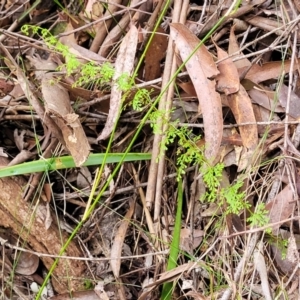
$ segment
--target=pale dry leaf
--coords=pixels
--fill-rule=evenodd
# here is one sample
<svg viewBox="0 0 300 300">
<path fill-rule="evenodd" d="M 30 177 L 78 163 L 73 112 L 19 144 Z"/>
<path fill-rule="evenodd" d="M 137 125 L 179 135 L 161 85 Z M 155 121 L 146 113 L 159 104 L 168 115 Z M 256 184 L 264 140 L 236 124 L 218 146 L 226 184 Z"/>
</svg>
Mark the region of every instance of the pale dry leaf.
<svg viewBox="0 0 300 300">
<path fill-rule="evenodd" d="M 169 282 L 173 280 L 177 277 L 182 275 L 185 272 L 190 272 L 194 269 L 199 267 L 199 264 L 196 262 L 190 261 L 190 262 L 183 264 L 173 269 L 160 274 L 160 278 L 151 284 L 145 287 L 148 288 L 153 286 L 157 286 L 165 282 Z"/>
<path fill-rule="evenodd" d="M 82 126 L 78 117 L 74 112 L 70 102 L 70 98 L 68 92 L 57 80 L 51 72 L 47 72 L 44 70 L 55 70 L 56 64 L 51 60 L 51 56 L 48 60 L 43 60 L 38 57 L 31 57 L 27 57 L 35 68 L 39 70 L 35 72 L 36 76 L 41 80 L 41 89 L 45 104 L 46 112 L 54 115 L 56 123 L 60 129 L 66 146 L 73 158 L 76 166 L 81 166 L 88 158 L 90 151 L 90 146 Z"/>
<path fill-rule="evenodd" d="M 95 292 L 98 296 L 100 300 L 108 300 L 110 299 L 105 291 L 104 287 L 105 287 L 104 281 L 99 281 L 101 282 L 98 282 L 94 289 Z"/>
<path fill-rule="evenodd" d="M 6 157 L 7 159 L 8 156 L 6 152 L 5 152 L 3 147 L 0 147 L 0 157 Z"/>
<path fill-rule="evenodd" d="M 187 58 L 198 45 L 201 41 L 184 25 L 179 23 L 171 23 L 170 26 L 170 35 L 178 49 L 181 57 L 184 62 Z M 208 78 L 214 78 L 220 73 L 213 58 L 204 45 L 201 45 L 195 54 L 195 61 L 199 60 L 201 64 L 201 68 L 207 79 Z M 199 63 L 195 65 L 192 64 L 193 61 L 189 60 L 190 67 L 194 66 L 198 68 L 199 67 Z"/>
<path fill-rule="evenodd" d="M 193 83 L 190 81 L 186 82 L 181 82 L 177 83 L 187 94 L 188 95 L 192 97 L 196 97 L 197 95 L 197 94 L 194 87 Z"/>
<path fill-rule="evenodd" d="M 18 81 L 26 96 L 31 105 L 32 105 L 39 116 L 42 121 L 43 119 L 43 122 L 48 128 L 59 140 L 64 146 L 66 144 L 65 143 L 62 135 L 56 123 L 46 114 L 45 115 L 45 110 L 40 101 L 34 92 L 33 92 L 35 88 L 31 82 L 27 79 L 25 75 L 20 68 L 19 70 L 18 68 L 17 73 Z"/>
<path fill-rule="evenodd" d="M 253 108 L 256 121 L 259 122 L 266 122 L 270 121 L 271 118 L 272 120 L 272 112 L 261 106 L 256 104 L 253 104 Z M 264 125 L 258 125 L 258 131 L 259 135 L 264 134 L 266 129 L 266 126 Z M 276 121 L 280 121 L 280 120 L 277 116 Z M 274 121 L 274 118 L 273 119 Z"/>
<path fill-rule="evenodd" d="M 58 39 L 60 42 L 69 48 L 70 49 L 68 49 L 71 54 L 75 55 L 78 60 L 83 63 L 90 61 L 101 63 L 105 61 L 107 61 L 108 60 L 104 58 L 96 53 L 85 48 L 77 44 L 77 41 L 74 34 L 67 34 L 69 35 L 64 35 Z M 65 32 L 72 32 L 74 29 L 71 23 L 69 22 L 65 28 Z M 69 57 L 65 57 L 67 63 L 68 63 Z"/>
<path fill-rule="evenodd" d="M 204 231 L 197 229 L 192 230 L 189 228 L 182 228 L 180 234 L 180 248 L 185 251 L 189 253 L 192 253 L 192 250 L 198 247 L 202 240 L 202 238 L 204 235 Z"/>
<path fill-rule="evenodd" d="M 298 119 L 300 116 L 300 98 L 295 92 L 291 91 L 290 90 L 290 94 L 289 111 L 285 113 L 289 114 L 288 115 L 296 119 Z M 282 107 L 286 108 L 287 104 L 288 94 L 288 87 L 285 85 L 283 84 L 279 87 L 278 92 L 278 99 Z"/>
<path fill-rule="evenodd" d="M 272 255 L 273 253 L 272 260 L 274 260 L 278 269 L 279 270 L 288 276 L 292 274 L 294 270 L 298 263 L 288 260 L 287 258 L 283 259 L 283 256 L 282 247 L 276 247 L 276 245 L 274 243 L 272 246 L 271 244 Z"/>
<path fill-rule="evenodd" d="M 291 60 L 287 60 L 283 61 L 274 61 L 266 63 L 261 66 L 260 66 L 256 64 L 251 67 L 249 71 L 246 75 L 246 78 L 254 82 L 255 83 L 259 83 L 268 80 L 280 77 L 290 71 L 291 67 Z M 293 65 L 293 67 L 292 71 L 298 70 L 299 66 L 299 60 L 297 59 Z M 240 69 L 238 73 L 243 72 L 243 69 Z"/>
<path fill-rule="evenodd" d="M 254 263 L 260 277 L 261 284 L 262 290 L 264 297 L 265 300 L 272 300 L 273 298 L 271 294 L 270 289 L 268 277 L 268 273 L 267 269 L 266 262 L 262 253 L 263 249 L 262 242 L 259 243 L 259 248 L 255 250 L 254 255 Z"/>
<path fill-rule="evenodd" d="M 221 161 L 224 165 L 226 167 L 234 165 L 237 165 L 236 154 L 234 150 L 234 148 L 232 145 L 228 151 L 222 156 L 224 156 L 222 160 Z"/>
<path fill-rule="evenodd" d="M 199 263 L 190 261 L 190 262 L 181 265 L 171 270 L 165 272 L 160 275 L 160 278 L 152 282 L 149 279 L 149 284 L 147 285 L 143 285 L 144 291 L 138 299 L 139 300 L 144 300 L 149 299 L 148 296 L 152 291 L 160 285 L 166 282 L 170 282 L 181 276 L 185 272 L 190 272 L 194 269 L 199 267 Z"/>
<path fill-rule="evenodd" d="M 74 113 L 69 113 L 65 115 L 64 118 L 67 123 L 67 125 L 68 125 L 73 128 L 76 128 L 80 126 L 78 123 L 79 117 L 80 116 Z"/>
<path fill-rule="evenodd" d="M 37 294 L 39 291 L 40 287 L 36 282 L 32 282 L 30 285 L 30 288 L 33 293 Z M 49 296 L 48 294 L 49 290 L 48 292 L 46 287 L 44 287 L 41 295 L 41 299 L 47 299 L 47 296 Z"/>
<path fill-rule="evenodd" d="M 230 108 L 234 115 L 237 124 L 246 123 L 250 122 L 251 124 L 256 122 L 254 114 L 251 100 L 248 95 L 246 91 L 241 84 L 238 92 L 227 96 L 228 104 Z M 258 136 L 257 125 L 248 125 L 239 127 L 240 133 L 244 146 L 248 149 L 254 151 L 258 144 Z"/>
<path fill-rule="evenodd" d="M 214 79 L 219 72 L 215 63 L 211 55 L 203 45 L 199 49 L 190 59 L 186 64 L 186 68 L 193 83 L 195 88 L 203 116 L 203 119 L 206 144 L 205 153 L 206 158 L 213 161 L 217 156 L 222 140 L 223 124 L 222 107 L 220 95 L 215 90 L 215 83 Z M 174 23 L 170 25 L 171 28 L 170 35 L 178 49 L 182 60 L 185 61 L 201 41 L 184 25 L 178 23 Z"/>
<path fill-rule="evenodd" d="M 104 7 L 99 1 L 95 0 L 88 0 L 85 6 L 84 13 L 84 15 L 88 18 L 92 20 L 96 20 L 97 19 L 103 15 Z"/>
<path fill-rule="evenodd" d="M 253 158 L 253 150 L 250 150 L 245 147 L 235 147 L 235 150 L 236 154 L 239 153 L 239 155 L 236 155 L 237 160 L 237 164 L 238 168 L 237 172 L 240 172 L 246 169 L 250 165 Z"/>
<path fill-rule="evenodd" d="M 88 167 L 82 166 L 84 167 L 80 167 L 80 171 L 77 176 L 76 180 L 76 184 L 77 188 L 82 189 L 83 189 L 91 185 L 92 183 L 92 176 L 90 171 Z"/>
<path fill-rule="evenodd" d="M 50 227 L 52 223 L 53 219 L 52 220 L 51 210 L 49 204 L 50 203 L 46 203 L 46 216 L 44 224 L 45 225 L 45 229 L 48 230 Z"/>
<path fill-rule="evenodd" d="M 193 289 L 194 285 L 194 283 L 192 279 L 186 280 L 188 279 L 184 279 L 182 282 L 181 287 L 182 291 Z"/>
<path fill-rule="evenodd" d="M 109 177 L 111 173 L 111 169 L 106 165 L 104 167 L 104 174 L 105 178 L 109 178 Z M 109 186 L 109 190 L 112 194 L 115 189 L 115 183 L 114 179 L 111 179 L 110 182 Z"/>
<path fill-rule="evenodd" d="M 282 191 L 280 191 L 277 195 L 271 202 L 267 203 L 266 208 L 269 212 L 269 219 L 270 217 L 269 223 L 277 223 L 290 217 L 293 211 L 295 206 L 293 189 L 291 188 L 290 184 L 287 184 Z M 278 234 L 278 229 L 279 231 L 280 224 L 272 226 L 273 234 Z"/>
<path fill-rule="evenodd" d="M 60 83 L 53 84 L 54 79 L 52 73 L 48 73 L 44 75 L 42 81 L 41 79 L 42 93 L 44 98 L 46 110 L 47 111 L 55 116 L 55 120 L 61 129 L 66 145 L 72 156 L 76 165 L 77 166 L 81 166 L 87 159 L 89 155 L 90 151 L 90 146 L 86 136 L 79 119 L 77 114 L 76 116 L 71 105 L 69 95 L 66 89 L 59 84 Z"/>
<path fill-rule="evenodd" d="M 299 261 L 299 255 L 297 246 L 295 238 L 293 235 L 291 235 L 288 240 L 287 254 L 286 258 L 293 263 L 298 263 Z"/>
<path fill-rule="evenodd" d="M 280 22 L 278 21 L 280 20 L 274 20 L 270 18 L 263 17 L 261 16 L 249 15 L 243 19 L 245 20 L 245 21 L 254 26 L 262 29 L 265 31 L 274 31 L 275 34 L 279 35 L 283 35 L 285 34 L 284 24 Z M 296 32 L 298 41 L 300 40 L 300 34 L 297 30 Z"/>
<path fill-rule="evenodd" d="M 24 275 L 31 275 L 35 273 L 39 265 L 39 257 L 36 255 L 31 253 L 25 252 L 21 252 L 18 256 L 16 268 L 15 269 L 16 273 Z"/>
<path fill-rule="evenodd" d="M 236 39 L 236 37 L 234 31 L 234 26 L 232 26 L 230 31 L 229 44 L 228 51 L 229 55 L 233 55 L 231 54 L 237 53 L 235 56 L 231 56 L 232 58 L 233 59 L 241 54 L 240 51 L 240 47 Z M 243 58 L 236 61 L 234 61 L 234 63 L 237 69 L 248 68 L 250 65 L 251 67 L 251 62 L 247 59 L 245 58 Z"/>
<path fill-rule="evenodd" d="M 201 211 L 201 217 L 203 217 L 203 218 L 215 216 L 222 215 L 222 210 L 219 205 L 215 203 L 211 203 L 202 213 Z"/>
<path fill-rule="evenodd" d="M 129 209 L 126 214 L 124 218 L 120 223 L 115 235 L 113 243 L 111 249 L 110 257 L 111 257 L 110 265 L 114 275 L 117 279 L 119 276 L 120 269 L 121 263 L 121 259 L 120 259 L 122 251 L 124 241 L 129 223 L 133 214 L 134 210 L 134 203 L 135 202 L 131 201 Z"/>
<path fill-rule="evenodd" d="M 18 129 L 15 129 L 14 132 L 14 140 L 17 147 L 19 151 L 23 150 L 25 147 L 24 137 L 26 133 L 26 130 L 21 130 L 20 134 L 18 133 Z"/>
<path fill-rule="evenodd" d="M 218 58 L 222 62 L 219 62 L 217 67 L 220 72 L 221 73 L 216 76 L 217 85 L 216 86 L 217 91 L 224 93 L 227 95 L 238 92 L 240 84 L 240 81 L 238 72 L 236 67 L 231 58 L 228 58 L 228 54 L 223 50 L 217 46 L 216 45 L 217 50 Z"/>
<path fill-rule="evenodd" d="M 254 102 L 267 109 L 270 111 L 275 112 L 284 112 L 284 110 L 280 104 L 279 106 L 278 100 L 276 104 L 275 98 L 276 96 L 275 92 L 269 91 L 264 91 L 263 89 L 259 89 L 255 87 L 248 91 L 248 94 L 253 101 Z"/>
<path fill-rule="evenodd" d="M 13 89 L 9 94 L 11 96 L 16 99 L 17 98 L 21 98 L 19 97 L 24 96 L 24 92 L 20 84 L 15 84 L 14 88 Z"/>
<path fill-rule="evenodd" d="M 132 25 L 129 31 L 124 38 L 122 42 L 120 47 L 115 64 L 115 73 L 113 79 L 111 94 L 109 112 L 105 126 L 103 130 L 96 140 L 105 140 L 111 133 L 114 127 L 118 120 L 120 113 L 122 105 L 122 92 L 119 87 L 118 83 L 118 79 L 122 76 L 127 75 L 130 77 L 133 69 L 138 39 L 138 31 L 136 27 Z"/>
<path fill-rule="evenodd" d="M 92 61 L 98 63 L 102 63 L 106 61 L 108 61 L 109 60 L 103 57 L 98 54 L 91 51 L 71 41 L 67 40 L 68 41 L 64 41 L 64 44 L 68 46 L 69 48 L 70 53 L 74 54 L 76 57 L 78 59 L 83 62 Z"/>
<path fill-rule="evenodd" d="M 145 257 L 144 266 L 147 270 L 148 269 L 153 265 L 153 256 L 151 252 L 150 251 L 149 249 L 147 252 L 149 255 Z"/>
<path fill-rule="evenodd" d="M 27 150 L 22 150 L 12 159 L 14 160 L 11 160 L 9 164 L 10 166 L 19 164 L 24 162 L 28 160 L 28 159 L 33 157 L 33 153 Z"/>
</svg>

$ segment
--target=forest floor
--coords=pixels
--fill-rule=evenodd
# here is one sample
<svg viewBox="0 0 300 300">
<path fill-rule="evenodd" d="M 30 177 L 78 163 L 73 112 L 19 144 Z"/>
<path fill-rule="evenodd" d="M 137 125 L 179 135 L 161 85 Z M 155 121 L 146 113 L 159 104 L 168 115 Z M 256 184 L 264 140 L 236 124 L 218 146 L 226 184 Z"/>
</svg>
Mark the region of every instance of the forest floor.
<svg viewBox="0 0 300 300">
<path fill-rule="evenodd" d="M 251 0 L 198 1 L 186 0 L 157 0 L 15 1 L 1 1 L 0 20 L 0 94 L 0 199 L 1 299 L 217 299 L 300 299 L 300 281 L 299 266 L 300 232 L 298 199 L 300 194 L 300 66 L 298 61 L 300 38 L 300 5 L 298 1 Z"/>
</svg>

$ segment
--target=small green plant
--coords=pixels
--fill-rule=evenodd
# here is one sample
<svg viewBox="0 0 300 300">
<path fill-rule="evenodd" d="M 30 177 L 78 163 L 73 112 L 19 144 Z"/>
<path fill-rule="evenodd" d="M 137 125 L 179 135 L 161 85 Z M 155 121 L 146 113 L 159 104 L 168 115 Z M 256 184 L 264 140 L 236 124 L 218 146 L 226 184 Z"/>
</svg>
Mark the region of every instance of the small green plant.
<svg viewBox="0 0 300 300">
<path fill-rule="evenodd" d="M 177 166 L 178 170 L 177 180 L 179 181 L 184 174 L 187 167 L 194 164 L 199 164 L 201 173 L 203 177 L 203 182 L 205 183 L 207 190 L 205 194 L 199 200 L 207 202 L 216 202 L 219 206 L 226 207 L 225 213 L 239 214 L 243 210 L 247 210 L 252 214 L 247 220 L 251 226 L 263 226 L 267 224 L 269 220 L 267 216 L 268 213 L 265 209 L 265 205 L 260 203 L 253 214 L 250 210 L 251 205 L 246 199 L 246 193 L 239 191 L 243 184 L 243 180 L 238 180 L 233 184 L 227 187 L 221 187 L 222 174 L 224 167 L 223 163 L 218 163 L 212 167 L 206 160 L 204 154 L 204 148 L 199 148 L 197 144 L 201 137 L 197 136 L 194 136 L 191 130 L 186 127 L 179 127 L 177 121 L 170 123 L 167 131 L 161 143 L 161 150 L 167 150 L 169 145 L 173 144 L 176 140 L 178 141 L 177 158 Z M 150 115 L 151 125 L 155 133 L 161 133 L 157 121 L 159 118 L 166 122 L 164 119 L 165 112 L 156 110 Z"/>
<path fill-rule="evenodd" d="M 85 290 L 90 290 L 94 288 L 94 285 L 92 281 L 88 279 L 85 279 L 84 282 L 84 286 Z"/>
<path fill-rule="evenodd" d="M 77 86 L 91 85 L 95 85 L 99 86 L 102 90 L 110 89 L 110 84 L 112 80 L 114 73 L 114 69 L 113 67 L 110 63 L 106 62 L 101 65 L 98 65 L 93 62 L 89 62 L 81 66 L 81 69 L 79 73 L 80 75 L 73 85 L 74 87 Z M 69 67 L 70 62 L 68 60 L 66 64 L 67 65 L 66 69 L 69 70 L 68 69 L 72 70 L 72 67 Z"/>
<path fill-rule="evenodd" d="M 71 53 L 69 48 L 61 43 L 58 39 L 53 36 L 49 30 L 36 26 L 26 24 L 22 26 L 21 30 L 24 34 L 28 35 L 31 33 L 39 35 L 44 41 L 48 48 L 61 54 L 65 59 L 66 63 L 58 67 L 58 71 L 65 69 L 68 77 L 69 76 L 74 73 L 80 74 L 79 79 L 78 77 L 73 86 L 82 86 L 86 84 L 95 84 L 103 88 L 110 84 L 111 81 L 115 72 L 113 67 L 108 61 L 100 65 L 92 61 L 82 64 L 75 55 Z M 124 74 L 120 80 L 120 88 L 123 89 L 128 88 L 125 85 L 125 78 L 129 78 Z"/>
<path fill-rule="evenodd" d="M 286 259 L 287 255 L 288 241 L 288 239 L 285 239 L 279 236 L 276 236 L 272 235 L 272 232 L 267 232 L 266 236 L 266 240 L 270 245 L 274 245 L 278 250 L 279 253 L 281 253 L 281 257 L 283 260 Z"/>
<path fill-rule="evenodd" d="M 142 111 L 144 106 L 145 106 L 151 103 L 151 99 L 150 97 L 151 91 L 149 91 L 145 89 L 138 89 L 132 101 L 132 106 L 134 110 L 138 111 Z"/>
<path fill-rule="evenodd" d="M 266 210 L 265 205 L 265 204 L 261 202 L 256 205 L 256 207 L 255 211 L 247 220 L 253 227 L 256 226 L 258 227 L 263 226 L 269 223 L 268 211 Z M 266 229 L 267 234 L 268 233 L 271 233 L 271 228 Z"/>
<path fill-rule="evenodd" d="M 222 177 L 222 173 L 224 168 L 224 164 L 218 163 L 213 167 L 208 166 L 210 165 L 204 164 L 201 169 L 203 176 L 203 182 L 206 184 L 207 188 L 207 192 L 203 195 L 201 200 L 203 201 L 212 202 L 216 201 L 219 192 L 220 182 Z"/>
</svg>

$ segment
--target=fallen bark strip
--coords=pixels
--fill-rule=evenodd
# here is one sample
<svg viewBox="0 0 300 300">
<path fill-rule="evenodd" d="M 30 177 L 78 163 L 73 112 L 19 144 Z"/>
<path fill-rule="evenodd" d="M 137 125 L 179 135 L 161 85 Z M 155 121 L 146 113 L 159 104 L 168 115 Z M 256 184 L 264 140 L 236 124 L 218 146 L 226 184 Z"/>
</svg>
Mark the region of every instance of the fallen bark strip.
<svg viewBox="0 0 300 300">
<path fill-rule="evenodd" d="M 60 232 L 57 223 L 53 221 L 48 229 L 45 228 L 45 220 L 46 216 L 42 213 L 47 210 L 45 204 L 41 202 L 35 205 L 22 199 L 22 193 L 26 184 L 24 177 L 18 177 L 4 178 L 0 179 L 0 226 L 7 228 L 11 228 L 15 234 L 21 238 L 32 250 L 41 253 L 46 253 L 54 255 L 58 255 L 63 243 L 67 238 L 66 232 Z M 85 265 L 83 261 L 75 260 L 70 260 L 62 259 L 58 264 L 52 276 L 52 282 L 55 290 L 59 293 L 64 293 L 83 289 L 83 285 Z M 83 257 L 82 252 L 75 242 L 71 242 L 64 255 L 75 257 Z M 49 269 L 55 260 L 51 257 L 40 257 L 46 268 Z M 0 167 L 8 163 L 7 159 L 0 157 Z M 55 220 L 55 216 L 51 217 Z M 81 282 L 79 278 L 83 278 Z"/>
</svg>

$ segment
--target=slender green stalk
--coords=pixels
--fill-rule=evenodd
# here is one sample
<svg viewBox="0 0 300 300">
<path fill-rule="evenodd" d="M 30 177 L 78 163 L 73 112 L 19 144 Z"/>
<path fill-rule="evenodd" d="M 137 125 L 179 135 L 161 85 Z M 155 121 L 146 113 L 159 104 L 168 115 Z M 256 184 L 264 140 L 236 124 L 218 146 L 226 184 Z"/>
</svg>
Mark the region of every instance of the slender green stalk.
<svg viewBox="0 0 300 300">
<path fill-rule="evenodd" d="M 180 248 L 179 250 L 180 236 L 181 224 L 182 214 L 183 194 L 182 179 L 180 179 L 178 183 L 178 188 L 177 207 L 173 237 L 170 247 L 170 254 L 168 260 L 167 271 L 174 269 L 177 265 L 178 253 L 179 255 Z M 174 283 L 172 282 L 166 282 L 168 283 L 164 283 L 161 295 L 161 300 L 167 300 L 171 299 L 172 291 L 173 291 Z"/>
</svg>

